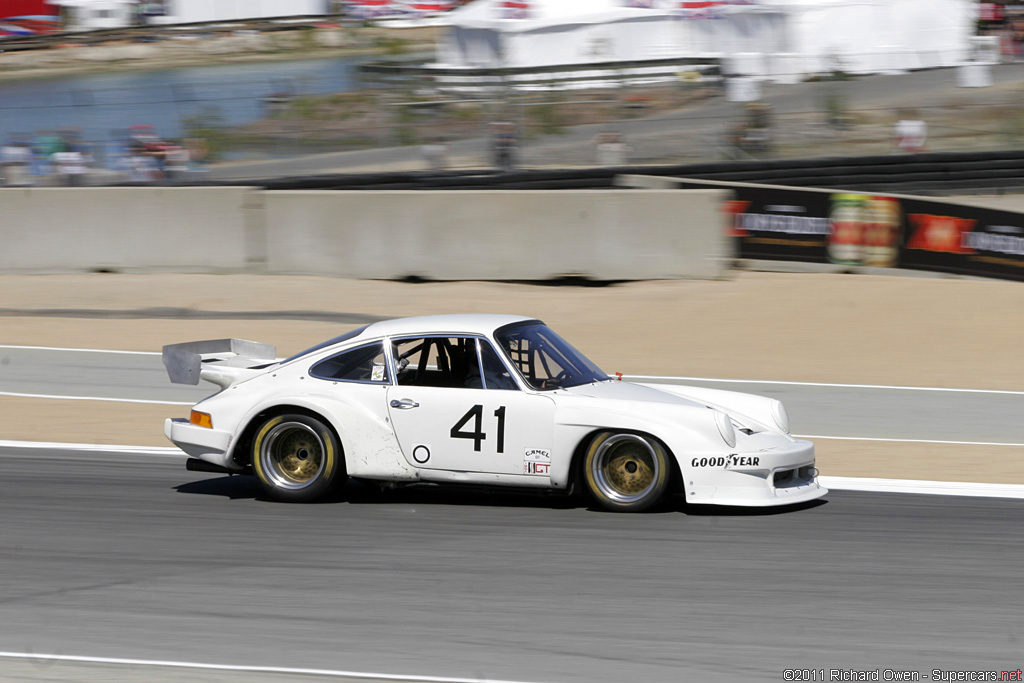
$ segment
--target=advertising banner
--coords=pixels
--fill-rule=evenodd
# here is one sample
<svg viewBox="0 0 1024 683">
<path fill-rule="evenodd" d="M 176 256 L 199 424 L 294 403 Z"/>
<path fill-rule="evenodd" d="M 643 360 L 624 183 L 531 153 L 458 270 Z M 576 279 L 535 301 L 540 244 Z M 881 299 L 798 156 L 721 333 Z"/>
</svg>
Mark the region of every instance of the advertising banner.
<svg viewBox="0 0 1024 683">
<path fill-rule="evenodd" d="M 841 264 L 855 266 L 895 267 L 1008 279 L 1024 280 L 1024 214 L 909 196 L 799 188 L 739 183 L 679 180 L 681 187 L 728 188 L 735 194 L 726 207 L 729 234 L 736 238 L 737 257 Z"/>
</svg>

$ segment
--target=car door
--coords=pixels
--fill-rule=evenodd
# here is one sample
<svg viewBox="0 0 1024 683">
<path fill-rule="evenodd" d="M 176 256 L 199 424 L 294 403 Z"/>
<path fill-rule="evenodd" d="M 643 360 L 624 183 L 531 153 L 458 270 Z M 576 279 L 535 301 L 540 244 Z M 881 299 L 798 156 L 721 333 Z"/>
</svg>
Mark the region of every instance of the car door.
<svg viewBox="0 0 1024 683">
<path fill-rule="evenodd" d="M 390 417 L 398 440 L 408 462 L 418 468 L 466 472 L 547 476 L 553 437 L 554 401 L 541 394 L 523 391 L 488 340 L 479 336 L 407 336 L 391 340 L 396 382 L 388 391 Z"/>
</svg>

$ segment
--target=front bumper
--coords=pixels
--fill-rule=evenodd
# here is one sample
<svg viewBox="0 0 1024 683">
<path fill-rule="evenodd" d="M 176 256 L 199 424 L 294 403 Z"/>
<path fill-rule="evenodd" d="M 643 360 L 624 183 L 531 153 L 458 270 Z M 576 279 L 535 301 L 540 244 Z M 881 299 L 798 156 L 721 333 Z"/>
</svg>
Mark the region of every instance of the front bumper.
<svg viewBox="0 0 1024 683">
<path fill-rule="evenodd" d="M 819 498 L 829 493 L 818 482 L 813 443 L 801 439 L 759 449 L 755 452 L 736 453 L 713 459 L 717 465 L 690 469 L 686 476 L 686 495 L 688 503 L 764 507 L 801 503 Z"/>
<path fill-rule="evenodd" d="M 188 455 L 217 465 L 234 469 L 229 463 L 228 451 L 231 441 L 231 433 L 190 424 L 186 418 L 167 418 L 164 425 L 164 433 L 166 437 Z"/>
</svg>

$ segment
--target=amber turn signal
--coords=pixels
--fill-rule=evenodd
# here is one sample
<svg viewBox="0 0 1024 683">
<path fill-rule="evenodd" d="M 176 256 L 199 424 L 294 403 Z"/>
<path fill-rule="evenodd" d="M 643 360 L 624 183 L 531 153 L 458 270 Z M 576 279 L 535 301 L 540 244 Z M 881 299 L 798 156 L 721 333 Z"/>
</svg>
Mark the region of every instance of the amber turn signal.
<svg viewBox="0 0 1024 683">
<path fill-rule="evenodd" d="M 190 416 L 190 423 L 201 427 L 212 428 L 212 419 L 209 414 L 193 410 L 192 409 Z"/>
</svg>

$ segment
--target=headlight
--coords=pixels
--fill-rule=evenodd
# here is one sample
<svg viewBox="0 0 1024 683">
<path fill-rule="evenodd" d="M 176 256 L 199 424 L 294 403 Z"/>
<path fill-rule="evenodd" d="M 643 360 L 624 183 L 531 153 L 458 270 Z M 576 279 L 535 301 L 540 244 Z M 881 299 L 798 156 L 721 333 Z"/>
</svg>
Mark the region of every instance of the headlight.
<svg viewBox="0 0 1024 683">
<path fill-rule="evenodd" d="M 772 400 L 771 407 L 771 412 L 776 424 L 783 433 L 790 434 L 790 425 L 787 412 L 783 404 L 777 400 Z"/>
<path fill-rule="evenodd" d="M 736 434 L 730 417 L 726 413 L 715 410 L 715 419 L 721 436 L 730 448 L 736 446 Z"/>
</svg>

